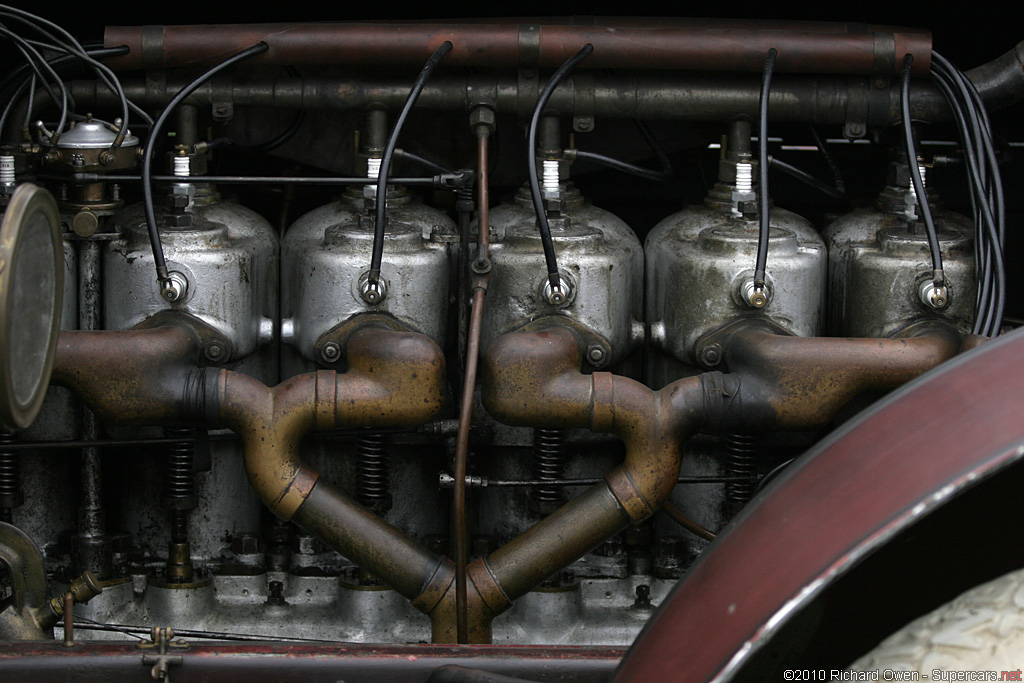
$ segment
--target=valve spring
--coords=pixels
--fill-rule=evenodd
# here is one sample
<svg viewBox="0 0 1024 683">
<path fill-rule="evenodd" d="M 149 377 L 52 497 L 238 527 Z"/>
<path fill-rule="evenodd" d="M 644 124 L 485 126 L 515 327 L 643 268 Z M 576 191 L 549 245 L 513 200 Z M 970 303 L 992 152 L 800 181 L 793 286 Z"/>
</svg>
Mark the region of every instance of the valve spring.
<svg viewBox="0 0 1024 683">
<path fill-rule="evenodd" d="M 392 502 L 390 491 L 390 476 L 389 459 L 384 435 L 379 433 L 368 433 L 358 437 L 358 455 L 356 465 L 356 498 L 364 506 L 380 514 L 391 510 Z"/>
<path fill-rule="evenodd" d="M 20 465 L 18 456 L 15 451 L 4 448 L 4 445 L 14 443 L 16 439 L 15 435 L 0 432 L 0 521 L 10 522 L 10 510 L 21 505 L 23 501 L 23 496 L 21 488 Z"/>
<path fill-rule="evenodd" d="M 726 437 L 727 467 L 727 474 L 732 477 L 745 477 L 748 481 L 726 483 L 726 492 L 728 499 L 740 505 L 744 504 L 752 498 L 755 487 L 754 477 L 756 473 L 755 460 L 755 438 L 749 435 L 730 434 Z"/>
<path fill-rule="evenodd" d="M 162 500 L 164 505 L 174 510 L 190 510 L 196 507 L 196 492 L 194 472 L 194 445 L 191 441 L 187 443 L 172 444 L 169 448 L 165 472 Z M 165 428 L 166 436 L 185 439 L 190 439 L 194 437 L 193 429 L 183 428 Z"/>
<path fill-rule="evenodd" d="M 564 479 L 565 468 L 567 460 L 566 444 L 566 433 L 564 429 L 536 428 L 534 432 L 534 453 L 532 474 L 534 479 L 558 481 Z M 551 513 L 566 502 L 567 498 L 564 486 L 537 486 L 532 489 L 533 499 L 539 512 Z"/>
</svg>

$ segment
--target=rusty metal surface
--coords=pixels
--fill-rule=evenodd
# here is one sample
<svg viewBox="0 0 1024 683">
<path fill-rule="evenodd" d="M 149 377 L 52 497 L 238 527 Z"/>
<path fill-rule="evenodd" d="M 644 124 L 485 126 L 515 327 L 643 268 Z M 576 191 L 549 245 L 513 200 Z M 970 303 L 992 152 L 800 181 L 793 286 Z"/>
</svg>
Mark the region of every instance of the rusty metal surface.
<svg viewBox="0 0 1024 683">
<path fill-rule="evenodd" d="M 495 617 L 508 609 L 513 604 L 495 580 L 485 561 L 479 558 L 467 566 L 466 616 L 465 635 L 470 643 L 483 644 L 490 643 L 492 638 L 492 623 Z M 458 607 L 455 586 L 456 573 L 452 562 L 444 560 L 422 594 L 414 602 L 414 606 L 429 613 L 432 630 L 432 640 L 436 643 L 454 643 L 458 637 Z"/>
<path fill-rule="evenodd" d="M 606 373 L 581 374 L 581 346 L 571 331 L 555 326 L 547 331 L 513 333 L 497 339 L 488 351 L 483 368 L 483 402 L 491 414 L 506 423 L 540 426 L 579 427 L 614 432 L 626 445 L 626 461 L 606 478 L 495 552 L 487 560 L 499 587 L 513 600 L 617 532 L 652 515 L 673 489 L 680 467 L 680 443 L 695 431 L 703 413 L 702 380 L 688 377 L 657 392 L 631 379 Z"/>
<path fill-rule="evenodd" d="M 263 40 L 271 46 L 268 52 L 251 60 L 257 64 L 417 65 L 447 39 L 455 46 L 446 61 L 451 66 L 498 67 L 533 66 L 556 67 L 588 41 L 596 47 L 587 68 L 685 69 L 760 72 L 768 48 L 778 48 L 777 72 L 897 74 L 903 54 L 913 52 L 915 75 L 928 74 L 932 38 L 927 30 L 826 22 L 768 22 L 698 19 L 546 18 L 538 25 L 521 20 L 449 23 L 303 23 L 173 26 L 107 26 L 103 42 L 108 46 L 129 45 L 130 53 L 107 62 L 114 69 L 156 68 L 209 65 L 234 52 Z"/>
<path fill-rule="evenodd" d="M 757 428 L 812 429 L 826 425 L 840 409 L 861 393 L 870 390 L 889 390 L 900 386 L 951 358 L 960 351 L 960 340 L 956 332 L 937 326 L 921 336 L 898 339 L 801 338 L 779 335 L 749 326 L 733 333 L 724 344 L 729 371 L 740 376 L 748 389 L 761 396 L 775 417 L 752 426 Z"/>
<path fill-rule="evenodd" d="M 246 468 L 251 483 L 265 504 L 279 517 L 289 520 L 304 503 L 317 480 L 317 473 L 301 464 L 298 446 L 305 435 L 317 428 L 411 426 L 424 423 L 440 411 L 444 399 L 445 375 L 443 354 L 434 342 L 424 335 L 367 327 L 352 333 L 346 346 L 348 371 L 340 374 L 324 371 L 295 376 L 272 389 L 243 374 L 222 370 L 216 375 L 213 410 L 220 420 L 244 438 Z"/>
<path fill-rule="evenodd" d="M 834 579 L 894 535 L 980 479 L 992 475 L 1024 455 L 1024 427 L 1020 418 L 1024 400 L 1024 384 L 1017 369 L 1024 350 L 1024 331 L 1017 331 L 960 357 L 890 396 L 821 444 L 758 499 L 716 541 L 646 627 L 617 674 L 616 681 L 678 680 L 683 681 L 729 680 L 756 649 L 771 638 L 781 625 Z M 772 563 L 750 563 L 750 557 L 773 557 Z"/>
<path fill-rule="evenodd" d="M 102 331 L 64 331 L 59 334 L 52 382 L 72 389 L 98 416 L 120 424 L 178 424 L 184 418 L 183 397 L 188 369 L 198 360 L 198 337 L 186 325 L 166 325 L 159 328 L 116 332 Z"/>
<path fill-rule="evenodd" d="M 435 670 L 443 666 L 458 665 L 536 681 L 572 681 L 582 683 L 599 683 L 607 680 L 626 648 L 608 647 L 392 645 L 246 643 L 242 644 L 207 643 L 191 641 L 189 650 L 183 654 L 183 664 L 172 668 L 171 675 L 175 683 L 184 683 L 215 680 L 224 683 L 270 680 L 280 683 L 335 683 L 341 679 L 349 683 L 422 683 Z M 87 676 L 92 680 L 149 680 L 149 669 L 141 665 L 142 655 L 130 642 L 81 642 L 74 648 L 65 648 L 54 642 L 0 642 L 0 669 L 5 679 L 35 683 L 45 681 L 64 681 L 77 676 Z"/>
</svg>

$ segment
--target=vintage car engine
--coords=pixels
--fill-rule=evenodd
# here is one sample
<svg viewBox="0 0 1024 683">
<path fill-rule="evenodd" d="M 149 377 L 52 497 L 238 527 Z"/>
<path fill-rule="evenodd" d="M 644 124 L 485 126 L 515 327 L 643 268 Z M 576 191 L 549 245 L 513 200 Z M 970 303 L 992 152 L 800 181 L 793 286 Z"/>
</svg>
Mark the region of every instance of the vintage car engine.
<svg viewBox="0 0 1024 683">
<path fill-rule="evenodd" d="M 1024 94 L 1024 46 L 964 75 L 934 52 L 929 31 L 853 24 L 643 19 L 107 27 L 102 46 L 86 45 L 28 12 L 2 6 L 0 25 L 13 50 L 0 104 L 0 201 L 38 250 L 61 262 L 59 297 L 31 296 L 47 278 L 37 266 L 16 268 L 0 289 L 8 369 L 0 373 L 12 406 L 25 402 L 27 375 L 42 367 L 43 325 L 24 321 L 59 306 L 60 328 L 49 387 L 39 407 L 3 413 L 0 455 L 0 641 L 61 638 L 64 611 L 72 608 L 76 640 L 124 640 L 166 625 L 187 639 L 628 646 L 679 579 L 729 521 L 808 448 L 861 407 L 1006 327 L 1005 216 L 997 156 L 1010 158 L 984 117 Z M 61 245 L 51 254 L 43 236 L 54 220 Z"/>
</svg>

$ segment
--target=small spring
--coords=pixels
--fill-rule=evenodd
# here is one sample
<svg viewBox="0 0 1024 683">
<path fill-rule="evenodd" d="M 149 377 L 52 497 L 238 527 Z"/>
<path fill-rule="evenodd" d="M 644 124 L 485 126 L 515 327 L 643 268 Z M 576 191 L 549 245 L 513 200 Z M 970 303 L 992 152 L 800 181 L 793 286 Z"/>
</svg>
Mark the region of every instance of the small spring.
<svg viewBox="0 0 1024 683">
<path fill-rule="evenodd" d="M 15 435 L 0 432 L 0 521 L 10 522 L 10 510 L 21 505 L 23 501 L 23 496 L 21 488 L 20 464 L 17 452 L 4 448 L 4 445 L 14 443 L 16 439 Z"/>
<path fill-rule="evenodd" d="M 727 474 L 731 477 L 745 477 L 747 481 L 726 483 L 726 492 L 728 499 L 740 505 L 744 504 L 752 498 L 755 487 L 755 438 L 749 435 L 730 434 L 726 437 L 727 467 Z"/>
<path fill-rule="evenodd" d="M 566 434 L 564 429 L 536 428 L 534 434 L 533 478 L 539 480 L 551 480 L 556 481 L 564 479 L 565 468 L 567 460 L 566 444 Z M 532 489 L 533 499 L 539 512 L 550 512 L 564 504 L 568 500 L 563 486 L 537 486 Z"/>
<path fill-rule="evenodd" d="M 163 494 L 162 499 L 165 506 L 175 510 L 190 510 L 195 508 L 197 503 L 194 470 L 194 444 L 191 440 L 194 436 L 194 430 L 187 428 L 165 428 L 165 436 L 186 439 L 191 441 L 174 444 L 169 447 L 165 471 Z"/>
<path fill-rule="evenodd" d="M 364 506 L 380 514 L 391 510 L 392 502 L 390 491 L 390 473 L 388 453 L 384 435 L 379 433 L 368 433 L 360 436 L 357 443 L 358 453 L 356 464 L 356 498 Z"/>
</svg>

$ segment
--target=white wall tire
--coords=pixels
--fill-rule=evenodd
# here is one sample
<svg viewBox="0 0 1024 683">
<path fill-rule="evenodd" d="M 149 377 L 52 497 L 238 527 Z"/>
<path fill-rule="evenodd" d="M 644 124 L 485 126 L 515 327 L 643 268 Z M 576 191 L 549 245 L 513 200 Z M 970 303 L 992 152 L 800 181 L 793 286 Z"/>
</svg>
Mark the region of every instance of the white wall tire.
<svg viewBox="0 0 1024 683">
<path fill-rule="evenodd" d="M 998 678 L 1002 671 L 1018 672 L 1024 665 L 1024 568 L 969 590 L 931 613 L 912 622 L 883 641 L 873 650 L 850 665 L 851 671 L 915 671 L 922 674 L 920 680 L 936 680 L 933 671 L 995 671 L 997 676 L 991 680 L 1021 680 L 1021 678 Z M 967 680 L 954 677 L 938 680 Z M 985 677 L 971 680 L 989 680 Z"/>
</svg>

